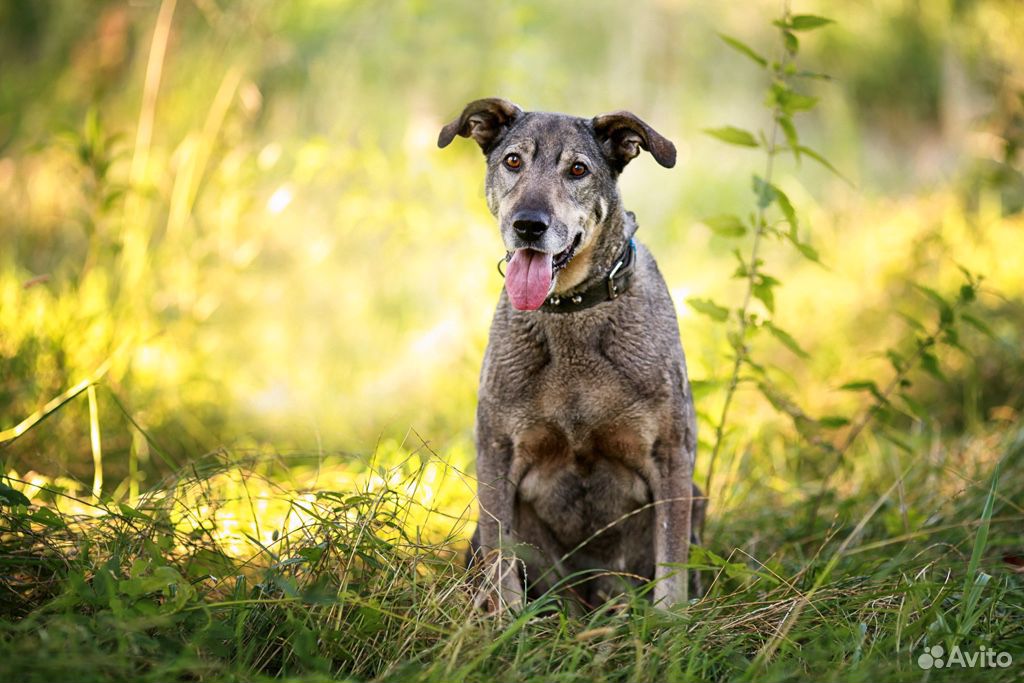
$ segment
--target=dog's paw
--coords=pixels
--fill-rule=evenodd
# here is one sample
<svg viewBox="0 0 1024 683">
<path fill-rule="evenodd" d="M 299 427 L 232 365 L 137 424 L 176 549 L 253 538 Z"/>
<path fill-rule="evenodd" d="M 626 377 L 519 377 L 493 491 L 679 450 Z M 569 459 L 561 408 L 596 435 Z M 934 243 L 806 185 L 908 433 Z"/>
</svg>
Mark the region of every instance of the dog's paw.
<svg viewBox="0 0 1024 683">
<path fill-rule="evenodd" d="M 525 592 L 520 578 L 521 572 L 521 561 L 514 558 L 504 557 L 499 555 L 489 561 L 483 573 L 483 580 L 474 598 L 474 606 L 479 610 L 489 613 L 496 614 L 508 611 L 517 612 L 522 609 L 525 599 Z"/>
<path fill-rule="evenodd" d="M 679 569 L 666 574 L 658 579 L 655 585 L 653 598 L 656 605 L 666 608 L 687 602 L 688 572 L 684 569 Z"/>
</svg>

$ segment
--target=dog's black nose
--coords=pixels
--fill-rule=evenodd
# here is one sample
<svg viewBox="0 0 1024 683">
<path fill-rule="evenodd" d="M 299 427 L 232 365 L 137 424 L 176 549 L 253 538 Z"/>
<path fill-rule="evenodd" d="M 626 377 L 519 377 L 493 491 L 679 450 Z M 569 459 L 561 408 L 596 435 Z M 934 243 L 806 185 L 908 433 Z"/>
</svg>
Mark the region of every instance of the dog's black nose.
<svg viewBox="0 0 1024 683">
<path fill-rule="evenodd" d="M 550 222 L 550 217 L 546 212 L 535 210 L 522 210 L 514 214 L 512 220 L 513 228 L 520 237 L 527 240 L 536 240 L 548 229 Z"/>
</svg>

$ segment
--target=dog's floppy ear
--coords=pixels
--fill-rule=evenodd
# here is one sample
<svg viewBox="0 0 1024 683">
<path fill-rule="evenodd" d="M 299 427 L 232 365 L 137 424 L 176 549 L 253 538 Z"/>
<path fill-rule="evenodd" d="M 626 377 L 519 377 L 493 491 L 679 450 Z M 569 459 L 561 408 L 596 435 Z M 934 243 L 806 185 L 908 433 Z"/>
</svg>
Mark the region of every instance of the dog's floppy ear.
<svg viewBox="0 0 1024 683">
<path fill-rule="evenodd" d="M 659 164 L 667 168 L 673 167 L 676 160 L 676 150 L 673 144 L 634 114 L 626 110 L 594 117 L 592 121 L 596 138 L 601 145 L 604 152 L 615 170 L 621 172 L 627 163 L 638 155 L 641 149 L 649 150 Z"/>
<path fill-rule="evenodd" d="M 499 138 L 507 131 L 509 127 L 523 112 L 517 105 L 500 98 L 487 98 L 474 101 L 467 105 L 460 116 L 442 128 L 438 138 L 438 147 L 443 148 L 450 144 L 456 135 L 471 137 L 478 143 L 485 154 L 489 153 Z"/>
</svg>

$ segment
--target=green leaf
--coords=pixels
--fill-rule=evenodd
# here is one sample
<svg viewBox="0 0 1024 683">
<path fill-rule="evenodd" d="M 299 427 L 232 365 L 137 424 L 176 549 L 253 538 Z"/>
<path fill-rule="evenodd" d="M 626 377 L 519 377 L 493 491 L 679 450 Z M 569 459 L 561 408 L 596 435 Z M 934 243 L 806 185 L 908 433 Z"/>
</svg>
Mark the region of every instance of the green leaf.
<svg viewBox="0 0 1024 683">
<path fill-rule="evenodd" d="M 793 30 L 800 31 L 813 30 L 836 22 L 832 20 L 824 17 L 813 15 L 804 15 L 795 15 L 790 19 L 789 28 Z"/>
<path fill-rule="evenodd" d="M 752 181 L 752 187 L 758 199 L 758 207 L 763 209 L 770 205 L 776 197 L 774 187 L 759 176 L 755 174 Z"/>
<path fill-rule="evenodd" d="M 161 566 L 154 569 L 151 575 L 132 576 L 133 578 L 119 581 L 117 585 L 120 593 L 128 597 L 137 599 L 153 593 L 160 593 L 167 599 L 164 605 L 164 611 L 175 611 L 182 608 L 195 594 L 195 590 L 187 580 L 175 569 L 169 566 Z"/>
<path fill-rule="evenodd" d="M 811 148 L 801 145 L 797 148 L 801 153 L 807 155 L 830 171 L 845 182 L 852 187 L 853 183 L 826 159 L 822 155 Z"/>
<path fill-rule="evenodd" d="M 788 30 L 783 30 L 783 38 L 786 50 L 791 55 L 796 55 L 799 50 L 799 41 L 794 33 Z"/>
<path fill-rule="evenodd" d="M 811 109 L 818 102 L 817 98 L 797 93 L 785 81 L 777 81 L 772 84 L 766 100 L 766 106 L 777 107 L 783 111 L 786 116 L 790 116 L 794 113 Z"/>
<path fill-rule="evenodd" d="M 920 359 L 921 366 L 928 374 L 941 381 L 945 381 L 945 376 L 940 367 L 938 360 L 934 354 L 926 350 L 921 352 Z"/>
<path fill-rule="evenodd" d="M 799 251 L 808 259 L 817 263 L 821 263 L 819 253 L 811 245 L 804 243 L 797 243 L 796 246 Z"/>
<path fill-rule="evenodd" d="M 744 365 L 750 368 L 762 377 L 766 375 L 766 369 L 751 358 L 749 354 L 747 354 L 740 357 Z M 756 333 L 759 329 L 755 327 L 756 328 L 752 328 L 752 332 Z M 743 377 L 738 381 L 746 381 Z"/>
<path fill-rule="evenodd" d="M 697 298 L 690 298 L 686 300 L 689 306 L 698 312 L 709 317 L 718 322 L 723 322 L 728 319 L 729 313 L 729 309 L 721 306 L 709 299 Z"/>
<path fill-rule="evenodd" d="M 883 429 L 878 429 L 877 434 L 882 438 L 908 453 L 914 453 L 914 449 L 907 441 L 890 429 Z"/>
<path fill-rule="evenodd" d="M 905 392 L 900 392 L 898 395 L 903 402 L 907 407 L 912 415 L 914 415 L 918 420 L 926 421 L 931 418 L 930 412 L 918 401 L 916 399 Z"/>
<path fill-rule="evenodd" d="M 325 548 L 323 545 L 319 545 L 310 547 L 303 548 L 298 551 L 298 554 L 308 562 L 314 564 L 320 560 L 323 555 Z"/>
<path fill-rule="evenodd" d="M 939 306 L 943 306 L 947 305 L 945 299 L 935 290 L 929 287 L 915 283 L 913 283 L 913 286 L 924 294 Z"/>
<path fill-rule="evenodd" d="M 783 329 L 768 321 L 765 326 L 772 335 L 787 348 L 799 357 L 807 359 L 809 355 L 789 333 Z"/>
<path fill-rule="evenodd" d="M 127 187 L 116 187 L 107 193 L 102 200 L 102 206 L 104 210 L 108 210 L 116 204 L 118 200 L 119 200 L 127 194 Z"/>
<path fill-rule="evenodd" d="M 769 312 L 774 313 L 774 296 L 772 286 L 762 281 L 759 281 L 753 285 L 751 290 L 754 297 L 762 301 Z"/>
<path fill-rule="evenodd" d="M 36 522 L 40 523 L 52 528 L 59 529 L 65 528 L 66 524 L 60 516 L 48 508 L 40 508 L 31 515 L 31 519 Z"/>
<path fill-rule="evenodd" d="M 789 416 L 793 421 L 798 432 L 807 437 L 813 437 L 819 428 L 819 424 L 814 420 L 808 417 L 799 406 L 789 397 L 773 385 L 766 381 L 758 381 L 757 385 L 760 391 L 776 410 Z"/>
<path fill-rule="evenodd" d="M 857 380 L 846 383 L 838 388 L 843 391 L 866 391 L 870 393 L 877 399 L 882 402 L 887 402 L 875 382 L 870 380 Z"/>
<path fill-rule="evenodd" d="M 994 339 L 995 335 L 991 328 L 985 322 L 974 316 L 968 313 L 961 313 L 960 316 L 963 321 L 976 329 L 988 337 Z"/>
<path fill-rule="evenodd" d="M 966 353 L 966 349 L 962 345 L 959 340 L 959 334 L 956 328 L 951 326 L 944 329 L 942 341 L 946 344 L 950 346 Z"/>
<path fill-rule="evenodd" d="M 142 513 L 128 505 L 124 503 L 119 503 L 118 506 L 119 510 L 124 517 L 132 519 L 137 519 L 145 522 L 152 523 L 155 521 L 150 517 Z"/>
<path fill-rule="evenodd" d="M 762 67 L 766 67 L 768 63 L 766 59 L 755 51 L 750 47 L 741 41 L 733 37 L 718 32 L 718 36 L 728 45 L 754 61 Z"/>
<path fill-rule="evenodd" d="M 775 199 L 786 220 L 794 231 L 797 229 L 798 225 L 797 217 L 793 206 L 787 195 L 780 189 L 776 186 L 772 184 L 772 189 L 775 195 Z M 798 243 L 798 239 L 793 241 Z"/>
<path fill-rule="evenodd" d="M 912 420 L 917 419 L 897 404 L 893 402 L 889 402 L 878 408 L 876 415 L 879 422 L 884 422 L 891 425 L 901 418 L 908 418 Z"/>
<path fill-rule="evenodd" d="M 850 420 L 848 418 L 841 416 L 824 416 L 818 419 L 818 423 L 823 427 L 831 429 L 839 428 L 850 424 Z"/>
<path fill-rule="evenodd" d="M 748 267 L 739 249 L 733 249 L 732 253 L 736 259 L 738 264 L 736 269 L 733 273 L 731 277 L 735 279 L 745 279 L 748 275 Z"/>
<path fill-rule="evenodd" d="M 725 382 L 721 380 L 691 380 L 690 383 L 691 394 L 694 399 L 699 399 L 710 395 L 712 392 L 725 386 Z"/>
<path fill-rule="evenodd" d="M 754 135 L 747 131 L 733 126 L 726 126 L 721 128 L 711 129 L 704 129 L 703 132 L 729 144 L 747 147 L 758 147 L 759 144 Z"/>
<path fill-rule="evenodd" d="M 757 387 L 773 407 L 780 412 L 791 414 L 801 414 L 799 407 L 785 394 L 772 384 L 766 381 L 757 381 Z"/>
<path fill-rule="evenodd" d="M 790 116 L 783 113 L 777 120 L 785 135 L 789 147 L 795 158 L 799 163 L 800 157 L 799 141 L 797 132 Z"/>
<path fill-rule="evenodd" d="M 741 237 L 746 234 L 747 228 L 740 218 L 731 214 L 724 214 L 703 219 L 703 223 L 707 225 L 714 233 L 726 237 Z"/>
<path fill-rule="evenodd" d="M 954 319 L 954 312 L 952 306 L 935 290 L 926 286 L 915 283 L 913 283 L 915 288 L 924 293 L 927 297 L 933 301 L 939 310 L 940 316 L 940 324 L 945 325 L 952 323 Z"/>
<path fill-rule="evenodd" d="M 793 74 L 795 77 L 821 80 L 826 81 L 831 81 L 833 77 L 828 74 L 804 70 L 802 70 Z"/>
<path fill-rule="evenodd" d="M 30 506 L 30 500 L 21 492 L 5 484 L 0 484 L 0 504 L 11 506 L 18 505 Z"/>
<path fill-rule="evenodd" d="M 688 566 L 694 568 L 721 569 L 728 578 L 740 581 L 745 581 L 755 579 L 760 579 L 769 584 L 776 585 L 780 583 L 779 579 L 768 572 L 755 570 L 740 562 L 731 562 L 704 547 L 693 545 L 691 549 Z"/>
<path fill-rule="evenodd" d="M 856 381 L 852 381 L 844 384 L 840 387 L 840 390 L 849 391 L 860 391 L 862 390 L 877 391 L 877 386 L 875 382 L 870 380 L 860 380 Z"/>
<path fill-rule="evenodd" d="M 906 313 L 898 312 L 897 314 L 907 322 L 910 327 L 916 331 L 921 332 L 926 332 L 924 325 L 922 324 L 915 318 Z"/>
<path fill-rule="evenodd" d="M 190 577 L 195 578 L 212 575 L 219 578 L 230 576 L 237 573 L 238 568 L 233 560 L 219 551 L 203 548 L 196 552 L 191 558 L 187 566 L 187 573 Z"/>
<path fill-rule="evenodd" d="M 787 111 L 792 112 L 803 111 L 812 109 L 818 103 L 818 98 L 793 92 L 787 99 Z"/>
</svg>

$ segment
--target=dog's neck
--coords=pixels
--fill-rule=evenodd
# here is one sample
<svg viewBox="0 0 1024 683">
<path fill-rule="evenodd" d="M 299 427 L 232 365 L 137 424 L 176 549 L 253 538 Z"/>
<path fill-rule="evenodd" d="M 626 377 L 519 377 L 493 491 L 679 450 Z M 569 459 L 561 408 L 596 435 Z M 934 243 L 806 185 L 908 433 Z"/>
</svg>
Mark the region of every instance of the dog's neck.
<svg viewBox="0 0 1024 683">
<path fill-rule="evenodd" d="M 611 210 L 603 225 L 597 226 L 594 244 L 584 253 L 578 254 L 560 275 L 553 293 L 562 296 L 587 289 L 606 280 L 617 259 L 621 257 L 625 246 L 633 236 L 638 228 L 634 214 L 624 209 L 620 204 L 616 204 Z"/>
</svg>

